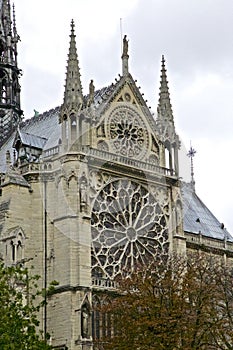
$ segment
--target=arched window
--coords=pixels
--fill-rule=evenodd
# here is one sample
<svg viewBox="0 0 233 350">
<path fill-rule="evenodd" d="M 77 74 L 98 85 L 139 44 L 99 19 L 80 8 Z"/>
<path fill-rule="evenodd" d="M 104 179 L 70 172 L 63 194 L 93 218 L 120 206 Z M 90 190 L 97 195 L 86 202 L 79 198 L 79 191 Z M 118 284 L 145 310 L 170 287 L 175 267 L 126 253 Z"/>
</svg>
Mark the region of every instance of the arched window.
<svg viewBox="0 0 233 350">
<path fill-rule="evenodd" d="M 11 244 L 11 256 L 12 262 L 15 262 L 16 256 L 15 245 L 13 241 L 12 240 L 10 246 Z"/>
<path fill-rule="evenodd" d="M 15 103 L 16 107 L 19 103 L 18 102 L 19 88 L 17 76 L 16 74 L 13 75 L 12 88 L 12 101 L 14 105 Z"/>
<path fill-rule="evenodd" d="M 68 123 L 67 116 L 68 115 L 64 114 L 63 119 L 64 127 L 63 136 L 65 139 L 66 141 L 68 138 Z"/>
<path fill-rule="evenodd" d="M 17 227 L 16 229 L 9 232 L 9 238 L 5 237 L 6 248 L 5 251 L 5 256 L 4 260 L 9 264 L 14 263 L 12 264 L 17 263 L 21 261 L 24 257 L 24 246 L 25 236 L 21 228 Z"/>
<path fill-rule="evenodd" d="M 106 297 L 99 299 L 95 294 L 93 297 L 93 301 L 92 322 L 92 330 L 93 340 L 97 340 L 108 337 L 107 338 L 111 337 L 114 331 L 113 327 L 114 325 L 113 321 L 112 316 L 109 312 L 104 311 L 105 308 L 111 301 Z"/>
<path fill-rule="evenodd" d="M 3 62 L 4 62 L 5 53 L 6 49 L 5 45 L 1 39 L 0 44 L 0 61 Z"/>
<path fill-rule="evenodd" d="M 0 103 L 5 104 L 7 103 L 7 83 L 8 79 L 7 78 L 7 74 L 4 70 L 0 70 Z"/>
<path fill-rule="evenodd" d="M 93 296 L 93 303 L 92 320 L 92 335 L 94 340 L 96 340 L 100 339 L 100 301 L 98 297 L 97 296 Z"/>
<path fill-rule="evenodd" d="M 113 328 L 112 315 L 108 312 L 103 312 L 102 315 L 102 333 L 103 337 L 111 337 L 111 336 L 113 332 Z M 111 301 L 107 296 L 103 301 L 103 306 L 108 304 L 112 302 Z"/>
<path fill-rule="evenodd" d="M 22 242 L 19 240 L 17 243 L 16 249 L 17 253 L 17 261 L 23 260 L 22 259 Z"/>
<path fill-rule="evenodd" d="M 71 139 L 72 141 L 76 140 L 77 136 L 77 122 L 75 114 L 71 114 L 70 118 L 71 130 Z"/>
</svg>

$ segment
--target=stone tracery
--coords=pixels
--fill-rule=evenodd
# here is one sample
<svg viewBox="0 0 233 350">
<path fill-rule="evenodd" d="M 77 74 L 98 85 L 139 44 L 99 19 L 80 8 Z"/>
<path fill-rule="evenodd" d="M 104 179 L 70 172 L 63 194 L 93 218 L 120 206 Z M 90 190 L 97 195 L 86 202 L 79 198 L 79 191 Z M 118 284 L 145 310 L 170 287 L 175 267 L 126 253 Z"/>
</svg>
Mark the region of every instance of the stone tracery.
<svg viewBox="0 0 233 350">
<path fill-rule="evenodd" d="M 145 125 L 143 121 L 139 115 L 132 108 L 126 107 L 120 107 L 115 109 L 110 116 L 108 123 L 109 137 L 111 141 L 111 145 L 116 152 L 124 156 L 131 157 L 140 158 L 140 159 L 144 156 L 148 149 L 149 139 L 148 133 Z"/>
<path fill-rule="evenodd" d="M 100 267 L 107 278 L 113 278 L 120 274 L 127 274 L 138 265 L 148 264 L 156 256 L 164 257 L 168 251 L 168 243 L 167 220 L 162 208 L 153 195 L 149 193 L 145 187 L 135 182 L 123 179 L 120 179 L 107 184 L 99 193 L 94 203 L 92 214 L 92 260 L 93 276 Z"/>
</svg>

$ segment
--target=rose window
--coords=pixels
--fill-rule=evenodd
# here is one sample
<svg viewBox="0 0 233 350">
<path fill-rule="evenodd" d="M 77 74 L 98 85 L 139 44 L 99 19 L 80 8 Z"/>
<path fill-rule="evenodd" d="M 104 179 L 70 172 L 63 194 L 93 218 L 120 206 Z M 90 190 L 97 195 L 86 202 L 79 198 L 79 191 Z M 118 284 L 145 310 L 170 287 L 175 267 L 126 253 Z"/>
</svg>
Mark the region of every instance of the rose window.
<svg viewBox="0 0 233 350">
<path fill-rule="evenodd" d="M 131 157 L 142 158 L 147 150 L 148 148 L 148 133 L 145 124 L 141 118 L 133 109 L 129 108 L 124 108 L 120 107 L 115 109 L 111 115 L 109 121 L 108 130 L 109 128 L 109 135 L 111 142 L 112 146 L 116 152 L 124 156 Z"/>
<path fill-rule="evenodd" d="M 148 192 L 146 188 L 136 182 L 125 180 L 117 180 L 106 185 L 99 193 L 94 203 L 91 220 L 92 226 L 92 267 L 94 276 L 100 270 L 109 278 L 113 278 L 120 274 L 124 273 L 128 274 L 136 265 L 148 265 L 150 261 L 154 260 L 156 256 L 162 258 L 167 255 L 168 249 L 168 244 L 167 221 L 160 205 L 156 201 L 154 196 Z"/>
</svg>

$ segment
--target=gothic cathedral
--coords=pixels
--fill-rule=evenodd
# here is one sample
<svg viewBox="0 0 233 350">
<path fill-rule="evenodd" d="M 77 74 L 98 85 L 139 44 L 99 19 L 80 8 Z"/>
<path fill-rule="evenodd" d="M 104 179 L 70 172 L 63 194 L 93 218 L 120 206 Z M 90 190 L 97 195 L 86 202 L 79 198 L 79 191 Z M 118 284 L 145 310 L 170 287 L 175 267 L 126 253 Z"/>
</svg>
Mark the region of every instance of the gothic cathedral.
<svg viewBox="0 0 233 350">
<path fill-rule="evenodd" d="M 202 250 L 223 256 L 227 259 L 233 259 L 233 238 L 197 196 L 193 180 L 189 183 L 182 182 L 179 175 L 179 154 L 180 142 L 176 130 L 170 99 L 165 61 L 162 56 L 160 88 L 157 115 L 153 116 L 129 70 L 128 38 L 124 35 L 122 55 L 122 71 L 118 78 L 108 86 L 96 90 L 92 79 L 90 83 L 88 96 L 83 94 L 76 44 L 75 26 L 72 20 L 65 86 L 64 99 L 60 106 L 23 121 L 20 100 L 20 70 L 17 63 L 17 44 L 19 39 L 15 22 L 15 11 L 11 9 L 10 0 L 1 0 L 0 5 L 0 191 L 0 256 L 6 265 L 21 264 L 26 267 L 34 266 L 33 273 L 41 275 L 41 286 L 46 288 L 53 279 L 59 282 L 40 315 L 40 327 L 51 335 L 50 342 L 55 349 L 88 350 L 93 349 L 93 339 L 100 337 L 107 328 L 103 325 L 107 320 L 99 318 L 93 311 L 93 305 L 103 302 L 105 296 L 116 289 L 116 278 L 130 273 L 138 264 L 146 266 L 155 259 L 160 259 L 172 252 L 185 253 L 189 250 Z"/>
</svg>

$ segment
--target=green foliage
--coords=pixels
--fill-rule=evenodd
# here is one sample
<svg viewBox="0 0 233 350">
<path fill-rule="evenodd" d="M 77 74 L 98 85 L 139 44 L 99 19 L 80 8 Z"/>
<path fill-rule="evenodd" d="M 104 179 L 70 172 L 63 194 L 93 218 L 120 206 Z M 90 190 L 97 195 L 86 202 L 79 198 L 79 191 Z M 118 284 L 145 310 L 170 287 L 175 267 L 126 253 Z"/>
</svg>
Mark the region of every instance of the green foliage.
<svg viewBox="0 0 233 350">
<path fill-rule="evenodd" d="M 41 304 L 36 304 L 37 298 L 40 294 L 37 289 L 38 289 L 37 282 L 39 278 L 38 276 L 29 276 L 28 270 L 13 266 L 9 267 L 5 267 L 2 263 L 0 266 L 0 303 L 1 307 L 0 328 L 0 350 L 23 350 L 27 349 L 34 350 L 47 350 L 52 349 L 41 338 L 37 331 L 39 324 L 37 317 Z"/>
<path fill-rule="evenodd" d="M 96 345 L 98 349 L 111 350 L 127 350 L 131 349 L 144 350 L 202 350 L 233 350 L 233 277 L 232 268 L 226 265 L 221 258 L 217 259 L 212 256 L 197 254 L 185 258 L 173 257 L 159 264 L 155 263 L 148 269 L 139 269 L 129 277 L 120 281 L 119 295 L 112 300 L 107 306 L 101 308 L 100 312 L 106 317 L 106 313 L 111 315 L 114 326 L 114 334 L 111 338 L 103 337 Z"/>
</svg>

